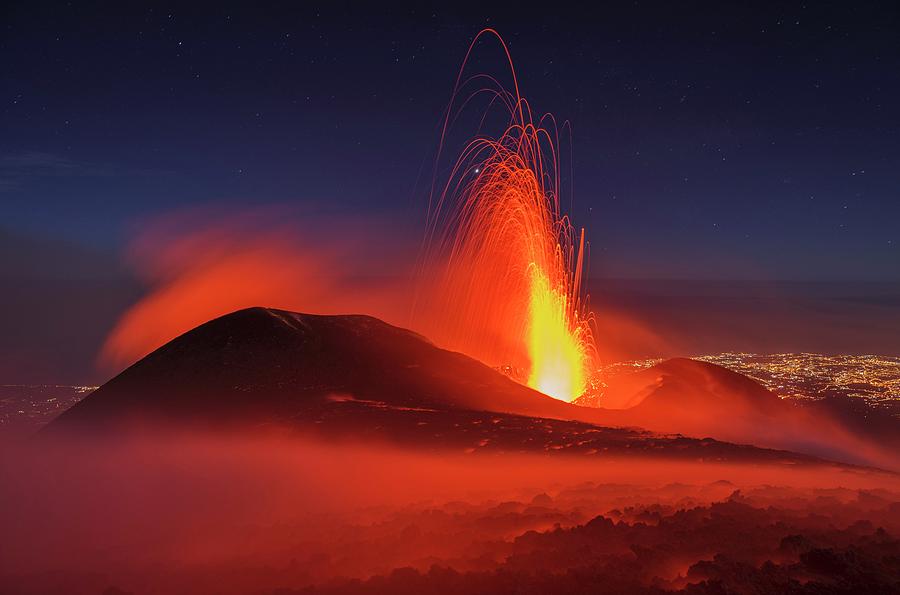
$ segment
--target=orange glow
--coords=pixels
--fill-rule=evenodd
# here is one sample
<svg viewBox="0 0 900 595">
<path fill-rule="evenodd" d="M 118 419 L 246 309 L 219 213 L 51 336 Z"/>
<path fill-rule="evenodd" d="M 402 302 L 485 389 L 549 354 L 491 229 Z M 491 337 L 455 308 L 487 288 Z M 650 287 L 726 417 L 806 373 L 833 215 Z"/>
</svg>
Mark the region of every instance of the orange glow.
<svg viewBox="0 0 900 595">
<path fill-rule="evenodd" d="M 346 215 L 328 224 L 309 220 L 299 229 L 281 220 L 277 213 L 241 213 L 223 217 L 204 213 L 163 219 L 142 232 L 132 244 L 132 261 L 149 286 L 149 293 L 123 315 L 107 339 L 99 360 L 109 368 L 125 365 L 209 319 L 240 308 L 259 305 L 316 313 L 365 312 L 420 332 L 443 347 L 457 350 L 495 366 L 512 366 L 518 380 L 546 394 L 569 402 L 582 393 L 597 353 L 581 291 L 584 233 L 578 234 L 560 208 L 560 166 L 558 130 L 551 115 L 535 119 L 527 102 L 520 96 L 511 63 L 514 93 L 505 90 L 492 78 L 480 76 L 470 80 L 490 82 L 491 88 L 481 88 L 455 107 L 465 83 L 460 76 L 443 128 L 441 151 L 450 124 L 472 97 L 487 95 L 491 106 L 502 107 L 505 125 L 497 138 L 481 136 L 466 144 L 444 182 L 435 181 L 427 218 L 424 259 L 419 265 L 419 285 L 410 320 L 409 288 L 401 278 L 364 282 L 359 279 L 370 274 L 370 262 L 389 261 L 372 252 L 396 240 L 374 229 L 371 222 L 356 227 Z M 340 236 L 320 231 L 341 228 Z M 401 261 L 394 268 L 407 269 Z"/>
<path fill-rule="evenodd" d="M 509 124 L 498 138 L 479 137 L 466 145 L 442 188 L 433 193 L 426 239 L 426 269 L 443 271 L 428 284 L 438 288 L 430 318 L 435 327 L 428 334 L 447 347 L 462 351 L 493 365 L 510 365 L 525 372 L 521 377 L 533 388 L 568 402 L 581 394 L 594 352 L 593 339 L 580 294 L 581 271 L 584 248 L 583 230 L 579 242 L 568 218 L 560 213 L 559 139 L 552 115 L 534 120 L 529 104 L 520 96 L 511 63 L 515 92 L 511 93 L 498 86 L 471 94 L 489 93 L 492 105 L 502 105 L 509 114 Z M 458 82 L 444 128 L 445 136 L 460 89 Z"/>
<path fill-rule="evenodd" d="M 531 358 L 531 367 L 528 380 L 528 385 L 546 394 L 565 400 L 571 400 L 583 393 L 586 387 L 584 366 L 587 356 L 582 335 L 583 327 L 570 321 L 569 298 L 564 288 L 552 287 L 546 275 L 536 266 L 532 266 L 532 273 L 528 334 L 528 351 Z"/>
<path fill-rule="evenodd" d="M 334 239 L 315 233 L 316 229 L 332 229 L 337 223 L 322 217 L 299 222 L 289 213 L 275 208 L 225 213 L 212 209 L 172 213 L 145 223 L 131 242 L 129 260 L 148 287 L 147 293 L 123 314 L 105 341 L 98 363 L 105 369 L 114 370 L 131 363 L 192 328 L 237 309 L 261 305 L 282 309 L 329 314 L 364 312 L 394 323 L 402 323 L 408 309 L 405 303 L 408 285 L 392 277 L 365 279 L 358 271 L 370 265 L 356 257 L 364 245 L 370 255 L 381 256 L 371 245 L 385 249 L 387 242 L 374 221 L 367 221 L 364 227 L 345 217 L 339 223 L 348 234 Z"/>
</svg>

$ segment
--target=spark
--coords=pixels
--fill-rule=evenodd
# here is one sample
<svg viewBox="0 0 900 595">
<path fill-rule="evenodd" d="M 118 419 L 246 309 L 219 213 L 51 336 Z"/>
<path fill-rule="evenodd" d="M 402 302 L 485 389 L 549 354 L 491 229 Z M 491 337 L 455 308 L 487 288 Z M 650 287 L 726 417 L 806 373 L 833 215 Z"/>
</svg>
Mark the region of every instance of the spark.
<svg viewBox="0 0 900 595">
<path fill-rule="evenodd" d="M 480 136 L 465 145 L 450 175 L 436 194 L 430 209 L 426 240 L 426 261 L 439 263 L 437 306 L 443 325 L 433 333 L 444 344 L 495 365 L 512 365 L 528 371 L 522 379 L 530 386 L 555 398 L 570 401 L 582 394 L 595 349 L 581 289 L 584 248 L 584 230 L 578 235 L 560 208 L 559 141 L 555 122 L 550 114 L 535 120 L 528 102 L 520 96 L 511 59 L 509 63 L 515 92 L 506 91 L 491 77 L 496 86 L 473 93 L 490 93 L 492 105 L 502 105 L 509 115 L 508 125 L 497 137 Z M 454 112 L 452 100 L 443 134 Z M 509 52 L 497 34 L 508 59 Z M 496 34 L 490 29 L 478 35 Z M 460 92 L 458 81 L 454 99 Z"/>
</svg>

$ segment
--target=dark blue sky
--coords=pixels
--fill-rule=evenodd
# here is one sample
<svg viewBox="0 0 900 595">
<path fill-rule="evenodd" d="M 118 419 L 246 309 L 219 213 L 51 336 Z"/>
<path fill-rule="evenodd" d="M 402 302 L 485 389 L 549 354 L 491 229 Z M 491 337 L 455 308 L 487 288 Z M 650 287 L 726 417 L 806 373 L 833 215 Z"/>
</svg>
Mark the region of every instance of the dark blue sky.
<svg viewBox="0 0 900 595">
<path fill-rule="evenodd" d="M 126 239 L 129 224 L 149 214 L 198 203 L 232 201 L 244 204 L 311 201 L 349 210 L 407 217 L 424 201 L 429 155 L 436 145 L 436 128 L 467 44 L 482 26 L 495 26 L 510 44 L 524 93 L 538 109 L 571 121 L 574 128 L 575 220 L 588 228 L 594 275 L 675 278 L 900 279 L 900 19 L 893 3 L 819 7 L 818 3 L 733 7 L 687 3 L 611 3 L 587 12 L 473 9 L 309 8 L 261 5 L 152 8 L 123 3 L 92 5 L 31 2 L 7 5 L 2 21 L 0 184 L 4 233 L 59 239 L 114 252 Z M 503 75 L 502 54 L 490 43 L 476 53 L 474 68 Z"/>
<path fill-rule="evenodd" d="M 900 10 L 895 3 L 745 3 L 598 3 L 590 9 L 556 4 L 537 10 L 419 4 L 413 9 L 376 5 L 220 4 L 206 6 L 8 2 L 0 10 L 0 278 L 3 282 L 0 375 L 32 380 L 85 378 L 104 335 L 142 289 L 120 257 L 136 225 L 153 216 L 198 205 L 289 205 L 400 221 L 408 229 L 420 229 L 441 116 L 469 42 L 483 27 L 495 27 L 509 43 L 523 92 L 536 108 L 572 122 L 573 220 L 588 229 L 592 276 L 609 278 L 900 281 Z M 508 80 L 500 47 L 489 40 L 475 51 L 470 68 Z M 814 343 L 776 347 L 814 349 Z"/>
</svg>

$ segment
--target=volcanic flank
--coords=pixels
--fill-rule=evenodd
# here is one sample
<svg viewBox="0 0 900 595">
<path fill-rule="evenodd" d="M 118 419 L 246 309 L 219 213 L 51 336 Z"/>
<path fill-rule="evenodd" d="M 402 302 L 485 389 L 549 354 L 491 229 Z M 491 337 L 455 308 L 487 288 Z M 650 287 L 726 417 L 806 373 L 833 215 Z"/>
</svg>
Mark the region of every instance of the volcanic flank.
<svg viewBox="0 0 900 595">
<path fill-rule="evenodd" d="M 646 369 L 617 375 L 607 380 L 602 396 L 586 396 L 576 399 L 575 403 L 596 408 L 600 415 L 594 423 L 617 426 L 639 426 L 655 432 L 675 432 L 696 436 L 710 436 L 716 439 L 805 452 L 828 458 L 863 464 L 871 464 L 896 469 L 900 466 L 895 452 L 899 427 L 895 420 L 886 420 L 882 425 L 864 424 L 864 431 L 856 430 L 851 415 L 833 413 L 821 407 L 805 407 L 781 399 L 754 380 L 714 364 L 683 358 L 675 358 Z M 860 415 L 878 419 L 876 412 L 864 411 Z"/>
<path fill-rule="evenodd" d="M 774 462 L 816 462 L 813 457 L 716 441 L 654 434 L 636 429 L 602 427 L 593 422 L 608 416 L 608 412 L 561 402 L 515 382 L 470 357 L 438 348 L 418 334 L 363 315 L 323 316 L 252 307 L 212 320 L 171 341 L 118 375 L 49 425 L 44 434 L 59 435 L 66 433 L 115 434 L 139 428 L 243 430 L 273 427 L 334 439 L 375 440 L 423 448 L 494 452 L 541 452 L 699 458 L 709 460 L 754 460 Z"/>
<path fill-rule="evenodd" d="M 96 423 L 109 420 L 146 419 L 239 419 L 244 420 L 285 419 L 302 411 L 336 402 L 358 401 L 396 409 L 490 410 L 540 416 L 570 418 L 573 407 L 516 383 L 475 360 L 461 354 L 437 348 L 420 335 L 363 315 L 323 316 L 252 307 L 210 321 L 164 345 L 97 390 L 92 396 L 60 418 L 59 424 Z"/>
<path fill-rule="evenodd" d="M 795 424 L 800 410 L 789 403 L 784 402 L 756 381 L 737 373 L 716 365 L 684 358 L 674 358 L 648 368 L 629 373 L 622 373 L 607 379 L 601 396 L 582 396 L 574 403 L 596 408 L 603 413 L 603 422 L 618 425 L 636 425 L 663 432 L 679 432 L 695 435 L 713 435 L 720 438 L 755 442 L 760 436 L 779 433 L 769 432 L 763 433 L 767 425 L 783 423 L 789 418 Z"/>
</svg>

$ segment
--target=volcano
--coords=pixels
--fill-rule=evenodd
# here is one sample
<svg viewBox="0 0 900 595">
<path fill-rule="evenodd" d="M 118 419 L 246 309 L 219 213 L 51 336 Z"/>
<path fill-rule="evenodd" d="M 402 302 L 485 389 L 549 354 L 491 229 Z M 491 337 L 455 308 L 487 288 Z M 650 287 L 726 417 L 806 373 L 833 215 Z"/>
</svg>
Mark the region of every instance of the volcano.
<svg viewBox="0 0 900 595">
<path fill-rule="evenodd" d="M 607 380 L 601 396 L 582 396 L 574 403 L 599 408 L 605 412 L 607 421 L 614 420 L 621 424 L 637 424 L 659 430 L 706 434 L 734 430 L 734 424 L 755 426 L 790 415 L 796 408 L 778 397 L 755 380 L 717 365 L 685 358 L 674 358 L 645 369 L 617 374 Z M 721 425 L 725 418 L 731 429 L 724 430 Z"/>
<path fill-rule="evenodd" d="M 277 419 L 334 402 L 366 402 L 397 409 L 483 410 L 566 419 L 577 418 L 577 408 L 520 385 L 470 357 L 439 348 L 420 335 L 364 315 L 322 316 L 257 307 L 241 310 L 203 324 L 158 349 L 117 376 L 59 419 L 58 426 L 135 419 L 200 420 Z"/>
<path fill-rule="evenodd" d="M 205 323 L 166 344 L 122 372 L 51 423 L 42 434 L 105 436 L 150 429 L 177 430 L 256 431 L 274 429 L 334 439 L 379 441 L 424 449 L 449 449 L 467 452 L 539 452 L 599 455 L 644 455 L 710 460 L 747 460 L 796 463 L 822 462 L 811 456 L 718 441 L 652 433 L 641 429 L 600 425 L 610 412 L 564 403 L 517 383 L 489 367 L 465 355 L 441 349 L 418 334 L 363 315 L 321 316 L 257 307 L 238 311 Z"/>
<path fill-rule="evenodd" d="M 832 459 L 897 468 L 896 447 L 898 426 L 895 419 L 878 426 L 873 423 L 855 424 L 864 430 L 855 429 L 852 416 L 833 413 L 823 407 L 803 406 L 781 399 L 755 380 L 717 365 L 685 358 L 673 358 L 646 369 L 622 373 L 608 379 L 602 395 L 581 396 L 574 403 L 595 408 L 600 414 L 597 423 L 618 426 L 638 426 L 656 432 L 675 432 L 696 436 L 709 436 L 716 439 L 812 453 Z M 875 412 L 865 411 L 862 416 L 879 419 Z"/>
</svg>

